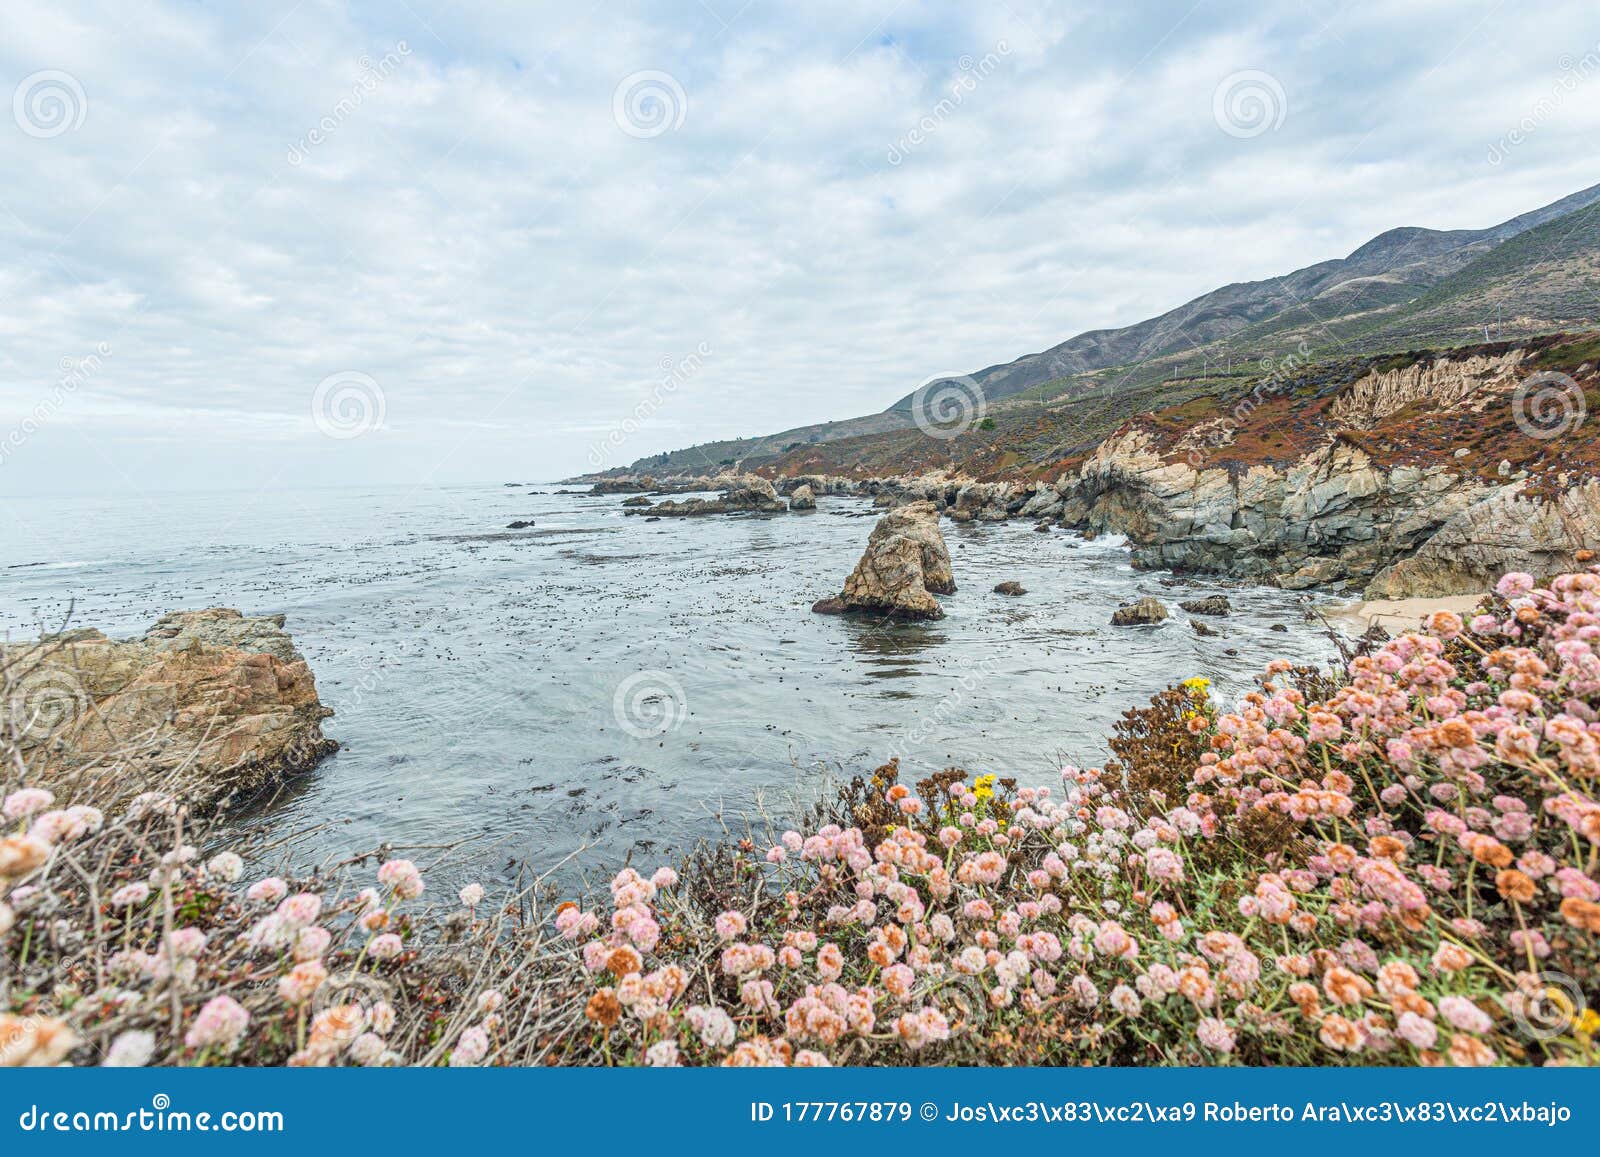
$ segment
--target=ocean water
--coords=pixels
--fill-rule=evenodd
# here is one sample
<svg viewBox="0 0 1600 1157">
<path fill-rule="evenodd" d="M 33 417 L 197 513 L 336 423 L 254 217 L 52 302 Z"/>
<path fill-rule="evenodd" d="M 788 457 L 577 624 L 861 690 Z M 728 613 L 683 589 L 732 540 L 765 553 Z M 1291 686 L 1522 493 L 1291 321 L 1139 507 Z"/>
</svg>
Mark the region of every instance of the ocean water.
<svg viewBox="0 0 1600 1157">
<path fill-rule="evenodd" d="M 1168 684 L 1204 672 L 1224 700 L 1237 696 L 1271 657 L 1325 661 L 1333 649 L 1295 594 L 1133 571 L 1120 542 L 1034 532 L 1029 523 L 944 525 L 959 588 L 939 623 L 896 625 L 810 613 L 811 602 L 837 591 L 861 552 L 876 513 L 865 500 L 821 498 L 816 513 L 659 520 L 623 516 L 622 498 L 557 493 L 557 487 L 376 488 L 0 501 L 8 532 L 0 546 L 0 627 L 13 641 L 64 622 L 135 636 L 167 610 L 225 605 L 253 614 L 282 613 L 334 716 L 324 727 L 344 748 L 257 811 L 286 830 L 315 829 L 302 847 L 306 856 L 357 854 L 387 840 L 398 847 L 451 851 L 451 870 L 489 883 L 523 871 L 656 863 L 762 807 L 780 814 L 897 753 L 913 774 L 953 766 L 1053 783 L 1063 762 L 1098 763 L 1112 722 Z M 1213 639 L 1195 634 L 1175 602 L 1224 588 L 1235 607 Z M 1111 628 L 1118 604 L 1147 593 L 1167 601 L 1175 618 L 1157 627 Z M 990 591 L 1002 579 L 1022 582 L 1028 595 L 1010 599 Z"/>
</svg>

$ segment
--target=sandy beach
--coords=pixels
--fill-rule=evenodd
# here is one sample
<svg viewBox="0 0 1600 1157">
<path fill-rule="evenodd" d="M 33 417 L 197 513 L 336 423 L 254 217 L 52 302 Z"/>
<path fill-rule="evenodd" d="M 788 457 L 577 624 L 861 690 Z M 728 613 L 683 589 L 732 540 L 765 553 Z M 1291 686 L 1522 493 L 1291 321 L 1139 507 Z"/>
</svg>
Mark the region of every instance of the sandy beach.
<svg viewBox="0 0 1600 1157">
<path fill-rule="evenodd" d="M 1326 617 L 1337 626 L 1356 634 L 1361 634 L 1375 624 L 1393 633 L 1416 628 L 1425 616 L 1437 610 L 1450 610 L 1465 617 L 1476 608 L 1484 595 L 1461 595 L 1430 598 L 1414 598 L 1357 602 L 1325 611 Z"/>
</svg>

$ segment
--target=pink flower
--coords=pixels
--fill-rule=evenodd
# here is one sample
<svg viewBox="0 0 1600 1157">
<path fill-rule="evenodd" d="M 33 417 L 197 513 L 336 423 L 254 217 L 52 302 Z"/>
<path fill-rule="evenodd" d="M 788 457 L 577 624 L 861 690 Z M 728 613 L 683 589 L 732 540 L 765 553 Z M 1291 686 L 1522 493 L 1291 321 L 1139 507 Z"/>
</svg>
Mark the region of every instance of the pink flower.
<svg viewBox="0 0 1600 1157">
<path fill-rule="evenodd" d="M 1492 1019 L 1469 999 L 1463 996 L 1452 995 L 1443 997 L 1438 1002 L 1439 1014 L 1453 1026 L 1464 1031 L 1482 1034 L 1492 1027 Z"/>
<path fill-rule="evenodd" d="M 55 799 L 52 792 L 40 788 L 23 788 L 8 794 L 0 806 L 0 811 L 6 818 L 14 820 L 24 819 L 51 806 Z"/>
<path fill-rule="evenodd" d="M 1496 591 L 1502 598 L 1511 599 L 1526 595 L 1534 589 L 1535 581 L 1532 575 L 1524 572 L 1509 572 L 1502 577 L 1496 585 Z"/>
<path fill-rule="evenodd" d="M 450 1055 L 449 1064 L 453 1067 L 469 1067 L 479 1065 L 487 1055 L 490 1047 L 490 1040 L 484 1029 L 479 1026 L 472 1026 L 463 1031 Z"/>
<path fill-rule="evenodd" d="M 1435 1025 L 1414 1012 L 1408 1011 L 1400 1015 L 1397 1025 L 1397 1033 L 1417 1050 L 1425 1050 L 1433 1048 L 1437 1039 L 1437 1029 Z"/>
<path fill-rule="evenodd" d="M 424 884 L 419 871 L 412 861 L 404 859 L 395 859 L 387 862 L 380 867 L 377 879 L 401 899 L 409 900 L 418 898 L 423 894 Z"/>
<path fill-rule="evenodd" d="M 253 902 L 262 903 L 276 903 L 284 898 L 288 892 L 288 886 L 281 878 L 273 877 L 268 877 L 252 885 L 246 892 L 247 899 Z"/>
<path fill-rule="evenodd" d="M 462 904 L 469 909 L 475 909 L 482 901 L 485 895 L 483 885 L 473 882 L 460 889 L 459 898 Z"/>
<path fill-rule="evenodd" d="M 392 933 L 383 933 L 373 938 L 368 948 L 369 955 L 375 960 L 384 961 L 392 959 L 400 954 L 403 950 L 403 943 L 399 935 Z"/>
<path fill-rule="evenodd" d="M 301 962 L 319 959 L 327 950 L 331 942 L 331 933 L 326 929 L 319 926 L 311 926 L 299 930 L 295 942 L 293 953 L 295 960 Z"/>
<path fill-rule="evenodd" d="M 1202 1045 L 1212 1050 L 1224 1053 L 1231 1053 L 1235 1046 L 1235 1035 L 1226 1023 L 1216 1017 L 1206 1017 L 1201 1019 L 1197 1027 L 1197 1037 Z"/>
<path fill-rule="evenodd" d="M 737 911 L 725 911 L 716 917 L 714 924 L 716 933 L 721 940 L 728 941 L 735 939 L 746 931 L 747 923 L 745 917 Z"/>
<path fill-rule="evenodd" d="M 187 1047 L 202 1049 L 217 1048 L 230 1052 L 242 1037 L 250 1021 L 249 1013 L 234 999 L 225 995 L 219 995 L 206 1002 L 184 1037 Z"/>
<path fill-rule="evenodd" d="M 327 978 L 326 968 L 318 961 L 312 960 L 298 964 L 278 981 L 278 992 L 281 999 L 292 1005 L 302 1004 L 309 1000 L 317 989 Z"/>
<path fill-rule="evenodd" d="M 111 903 L 118 907 L 125 907 L 143 903 L 150 896 L 150 889 L 148 885 L 142 882 L 135 882 L 120 887 L 111 895 Z"/>
<path fill-rule="evenodd" d="M 322 905 L 321 897 L 311 892 L 301 892 L 285 899 L 278 905 L 277 912 L 287 925 L 296 928 L 304 927 L 315 922 L 320 914 Z"/>
</svg>

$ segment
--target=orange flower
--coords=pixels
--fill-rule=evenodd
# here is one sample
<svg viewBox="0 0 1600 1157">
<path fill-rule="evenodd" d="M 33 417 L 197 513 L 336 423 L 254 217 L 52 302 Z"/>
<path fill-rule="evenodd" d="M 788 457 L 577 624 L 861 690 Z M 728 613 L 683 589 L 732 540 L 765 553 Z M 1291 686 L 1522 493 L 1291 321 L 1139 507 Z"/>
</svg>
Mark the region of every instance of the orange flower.
<svg viewBox="0 0 1600 1157">
<path fill-rule="evenodd" d="M 1396 1013 L 1411 1012 L 1425 1019 L 1431 1020 L 1436 1016 L 1436 1011 L 1432 1003 L 1415 992 L 1406 991 L 1393 994 L 1390 999 L 1391 1006 Z"/>
<path fill-rule="evenodd" d="M 1600 904 L 1575 897 L 1568 897 L 1561 902 L 1560 909 L 1561 916 L 1571 925 L 1594 934 L 1600 934 Z"/>
<path fill-rule="evenodd" d="M 1335 1003 L 1343 1005 L 1352 1005 L 1360 1003 L 1373 993 L 1373 986 L 1367 980 L 1343 966 L 1334 966 L 1324 975 L 1323 986 L 1324 990 Z"/>
<path fill-rule="evenodd" d="M 1503 869 L 1497 873 L 1495 881 L 1497 889 L 1503 898 L 1519 903 L 1530 903 L 1536 895 L 1536 887 L 1533 880 L 1522 872 L 1515 869 Z"/>
<path fill-rule="evenodd" d="M 1350 1020 L 1338 1014 L 1329 1014 L 1323 1021 L 1318 1037 L 1324 1045 L 1337 1051 L 1353 1052 L 1360 1048 L 1362 1041 L 1362 1034 L 1360 1028 Z"/>
<path fill-rule="evenodd" d="M 1372 857 L 1390 860 L 1396 863 L 1403 862 L 1406 857 L 1405 845 L 1397 838 L 1390 836 L 1380 836 L 1371 841 L 1369 850 Z"/>
<path fill-rule="evenodd" d="M 614 949 L 607 958 L 606 969 L 620 979 L 632 973 L 639 972 L 642 968 L 642 957 L 632 946 L 624 945 Z"/>
<path fill-rule="evenodd" d="M 608 986 L 596 991 L 588 1001 L 585 1010 L 585 1017 L 609 1030 L 618 1022 L 621 1012 L 621 1007 L 614 990 Z"/>
<path fill-rule="evenodd" d="M 1315 986 L 1303 981 L 1290 984 L 1288 994 L 1298 1007 L 1302 1015 L 1312 1019 L 1320 1013 L 1320 997 Z"/>
<path fill-rule="evenodd" d="M 1496 1059 L 1495 1051 L 1478 1038 L 1465 1033 L 1457 1033 L 1452 1037 L 1448 1051 L 1452 1063 L 1460 1067 L 1484 1067 L 1492 1065 Z"/>
<path fill-rule="evenodd" d="M 1450 719 L 1438 725 L 1435 731 L 1438 738 L 1444 745 L 1455 748 L 1467 748 L 1475 745 L 1476 737 L 1471 725 L 1460 719 Z"/>
</svg>

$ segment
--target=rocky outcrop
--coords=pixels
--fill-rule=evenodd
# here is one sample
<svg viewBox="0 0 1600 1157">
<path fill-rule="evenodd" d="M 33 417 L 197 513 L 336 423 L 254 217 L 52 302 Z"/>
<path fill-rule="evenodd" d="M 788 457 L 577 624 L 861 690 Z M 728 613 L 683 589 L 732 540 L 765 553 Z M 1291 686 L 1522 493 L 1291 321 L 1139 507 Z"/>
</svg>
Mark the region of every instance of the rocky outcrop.
<svg viewBox="0 0 1600 1157">
<path fill-rule="evenodd" d="M 776 513 L 788 509 L 767 479 L 753 475 L 726 476 L 715 481 L 723 493 L 716 499 L 690 499 L 682 501 L 668 500 L 647 508 L 632 508 L 624 511 L 629 514 L 649 513 L 656 516 L 692 516 L 728 513 Z"/>
<path fill-rule="evenodd" d="M 1169 614 L 1167 607 L 1158 599 L 1147 596 L 1120 607 L 1114 612 L 1111 621 L 1113 626 L 1123 626 L 1144 625 L 1158 623 L 1168 618 Z"/>
<path fill-rule="evenodd" d="M 956 590 L 948 551 L 938 527 L 938 512 L 931 503 L 923 502 L 896 508 L 880 518 L 869 537 L 867 548 L 836 599 L 823 600 L 812 608 L 818 612 L 858 611 L 911 619 L 939 619 L 945 615 L 934 594 L 952 594 Z"/>
<path fill-rule="evenodd" d="M 1298 589 L 1350 579 L 1365 580 L 1393 560 L 1411 554 L 1454 517 L 1486 497 L 1494 488 L 1442 466 L 1379 468 L 1360 447 L 1338 438 L 1286 468 L 1259 466 L 1236 472 L 1221 467 L 1196 470 L 1185 461 L 1168 462 L 1153 451 L 1148 435 L 1136 429 L 1104 444 L 1086 461 L 1064 517 L 1095 530 L 1126 534 L 1137 566 L 1227 574 Z"/>
<path fill-rule="evenodd" d="M 652 505 L 652 500 L 642 495 L 636 495 L 624 499 L 621 505 L 627 508 L 644 508 Z"/>
<path fill-rule="evenodd" d="M 1011 597 L 1019 597 L 1028 593 L 1021 583 L 1011 580 L 998 583 L 993 589 L 993 593 Z"/>
<path fill-rule="evenodd" d="M 36 779 L 65 798 L 123 799 L 148 790 L 178 791 L 199 811 L 213 810 L 235 796 L 253 793 L 313 766 L 338 746 L 321 734 L 321 722 L 333 713 L 319 701 L 312 673 L 284 629 L 284 616 L 247 617 L 232 609 L 215 608 L 165 615 L 142 638 L 118 642 L 95 630 L 80 630 L 0 650 L 7 675 L 10 723 L 20 736 L 24 756 L 39 765 Z"/>
<path fill-rule="evenodd" d="M 1227 616 L 1231 611 L 1231 604 L 1225 595 L 1218 594 L 1194 600 L 1179 602 L 1180 608 L 1189 614 L 1219 616 Z"/>
<path fill-rule="evenodd" d="M 1329 407 L 1329 417 L 1349 429 L 1364 430 L 1409 406 L 1448 407 L 1464 405 L 1481 408 L 1499 399 L 1505 387 L 1513 383 L 1526 354 L 1520 349 L 1497 356 L 1471 355 L 1458 360 L 1447 358 L 1418 362 L 1388 371 L 1375 371 L 1350 384 Z"/>
<path fill-rule="evenodd" d="M 796 511 L 815 510 L 817 505 L 814 492 L 809 485 L 801 485 L 791 492 L 789 500 L 789 510 Z"/>
<path fill-rule="evenodd" d="M 1539 576 L 1575 571 L 1583 565 L 1578 554 L 1600 548 L 1600 481 L 1590 479 L 1549 500 L 1531 499 L 1522 494 L 1520 485 L 1502 488 L 1450 518 L 1415 553 L 1384 568 L 1366 588 L 1366 598 L 1434 597 L 1486 591 L 1506 571 L 1523 571 Z"/>
</svg>

